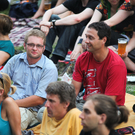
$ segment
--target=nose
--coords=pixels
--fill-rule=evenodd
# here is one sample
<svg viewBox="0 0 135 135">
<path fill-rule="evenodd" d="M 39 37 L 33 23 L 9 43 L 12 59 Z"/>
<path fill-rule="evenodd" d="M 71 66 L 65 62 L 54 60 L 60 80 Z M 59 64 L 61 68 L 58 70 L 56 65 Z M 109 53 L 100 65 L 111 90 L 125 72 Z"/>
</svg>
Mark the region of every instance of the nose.
<svg viewBox="0 0 135 135">
<path fill-rule="evenodd" d="M 83 113 L 83 111 L 79 116 L 79 118 L 83 119 L 84 118 Z"/>
<path fill-rule="evenodd" d="M 47 101 L 46 100 L 45 107 L 48 107 L 49 106 L 49 102 Z"/>
<path fill-rule="evenodd" d="M 86 38 L 85 41 L 85 43 L 89 43 L 90 42 L 88 38 Z"/>
<path fill-rule="evenodd" d="M 33 48 L 34 49 L 35 49 L 36 51 L 37 47 L 35 44 Z"/>
</svg>

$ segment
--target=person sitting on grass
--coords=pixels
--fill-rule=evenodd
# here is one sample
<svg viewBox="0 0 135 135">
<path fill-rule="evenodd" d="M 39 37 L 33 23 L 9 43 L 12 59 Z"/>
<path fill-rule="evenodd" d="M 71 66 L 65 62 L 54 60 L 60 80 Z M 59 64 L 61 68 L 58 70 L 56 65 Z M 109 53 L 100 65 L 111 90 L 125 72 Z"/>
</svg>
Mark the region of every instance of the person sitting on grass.
<svg viewBox="0 0 135 135">
<path fill-rule="evenodd" d="M 130 0 L 118 0 L 114 1 L 110 0 L 101 0 L 101 1 L 97 6 L 90 21 L 89 22 L 86 26 L 82 34 L 81 40 L 79 36 L 81 43 L 80 42 L 76 44 L 74 49 L 71 55 L 72 60 L 73 59 L 76 59 L 77 55 L 82 52 L 82 46 L 84 50 L 86 49 L 86 45 L 83 39 L 85 39 L 85 34 L 89 25 L 94 22 L 104 21 L 107 25 L 111 27 L 111 35 L 110 44 L 108 45 L 111 49 L 117 53 L 118 42 L 118 38 L 125 38 L 129 39 L 132 35 L 134 22 L 133 21 L 133 16 L 134 12 L 132 7 L 130 4 Z M 129 56 L 130 57 L 133 53 Z M 134 54 L 133 56 L 135 57 Z"/>
<path fill-rule="evenodd" d="M 39 125 L 29 130 L 32 131 L 33 131 L 34 134 L 41 135 L 79 135 L 79 134 L 82 129 L 81 123 L 81 119 L 79 119 L 79 115 L 82 113 L 75 107 L 75 100 L 76 98 L 74 86 L 67 83 L 63 81 L 56 81 L 58 82 L 53 82 L 49 84 L 45 91 L 46 91 L 47 95 L 47 100 L 45 106 L 42 110 L 44 110 L 43 114 L 43 118 L 41 115 L 40 117 L 38 116 L 42 121 L 43 122 Z M 25 131 L 24 130 L 23 135 L 25 135 Z"/>
<path fill-rule="evenodd" d="M 0 62 L 1 70 L 2 68 L 9 59 L 14 55 L 15 51 L 13 43 L 10 41 L 8 34 L 9 34 L 11 29 L 12 29 L 13 25 L 13 23 L 10 17 L 6 15 L 2 14 L 0 14 L 0 59 L 1 57 Z"/>
<path fill-rule="evenodd" d="M 68 50 L 69 49 L 73 49 L 76 39 L 78 36 L 82 28 L 82 27 L 86 25 L 90 19 L 96 7 L 100 1 L 98 0 L 67 0 L 62 4 L 58 6 L 53 8 L 46 11 L 41 22 L 40 23 L 41 30 L 47 35 L 46 50 L 45 48 L 44 55 L 48 56 L 49 58 L 52 53 L 51 59 L 56 65 L 58 61 L 59 60 L 64 60 L 67 54 Z M 67 11 L 70 11 L 74 13 L 70 15 L 63 18 L 60 18 L 58 15 Z M 57 35 L 59 37 L 56 46 L 53 52 L 52 46 Z"/>
<path fill-rule="evenodd" d="M 83 127 L 83 129 L 80 134 L 81 135 L 119 135 L 114 129 L 117 125 L 123 122 L 127 122 L 128 120 L 129 113 L 128 109 L 124 106 L 120 106 L 118 107 L 113 99 L 108 96 L 101 94 L 96 94 L 92 96 L 90 96 L 88 97 L 84 105 L 83 106 L 83 110 L 79 117 L 81 118 L 81 123 Z"/>
<path fill-rule="evenodd" d="M 72 82 L 75 87 L 76 93 L 76 97 L 81 89 L 82 83 L 85 89 L 85 93 L 83 97 L 84 100 L 86 100 L 87 96 L 94 94 L 103 93 L 101 94 L 109 95 L 119 106 L 124 105 L 125 101 L 126 85 L 126 78 L 127 72 L 125 64 L 121 57 L 117 55 L 117 54 L 107 47 L 109 44 L 111 32 L 111 29 L 106 23 L 102 22 L 96 22 L 89 25 L 85 34 L 86 38 L 85 42 L 87 46 L 87 51 L 81 54 L 78 58 L 76 62 L 75 67 L 73 74 L 73 80 Z M 75 105 L 79 108 L 79 106 L 81 111 L 82 109 L 79 102 Z"/>
<path fill-rule="evenodd" d="M 50 60 L 42 54 L 45 49 L 45 43 L 46 39 L 45 35 L 41 30 L 33 29 L 32 29 L 25 35 L 24 48 L 26 52 L 16 55 L 9 60 L 1 71 L 8 74 L 13 82 L 13 83 L 17 88 L 16 92 L 12 95 L 11 96 L 15 101 L 19 107 L 21 114 L 21 129 L 23 130 L 27 128 L 28 126 L 32 126 L 38 123 L 37 117 L 37 113 L 39 109 L 43 106 L 45 101 L 46 101 L 46 94 L 45 90 L 49 83 L 52 82 L 57 81 L 58 73 L 56 67 L 51 60 Z"/>
<path fill-rule="evenodd" d="M 11 82 L 10 78 L 7 74 L 3 73 L 0 73 L 0 135 L 21 135 L 21 118 L 19 108 L 17 104 L 15 102 L 11 97 L 8 97 L 8 95 L 10 91 L 11 88 L 11 94 L 15 94 L 14 93 L 16 89 L 16 87 L 12 86 L 11 87 Z"/>
</svg>

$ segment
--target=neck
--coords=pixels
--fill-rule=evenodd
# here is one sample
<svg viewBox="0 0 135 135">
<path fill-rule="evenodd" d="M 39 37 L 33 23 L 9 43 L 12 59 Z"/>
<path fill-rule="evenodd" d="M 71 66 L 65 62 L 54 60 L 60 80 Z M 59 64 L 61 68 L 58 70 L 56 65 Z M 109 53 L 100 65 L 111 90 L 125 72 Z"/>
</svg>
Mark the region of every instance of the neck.
<svg viewBox="0 0 135 135">
<path fill-rule="evenodd" d="M 101 125 L 98 127 L 99 128 L 93 131 L 91 131 L 91 135 L 109 135 L 110 134 L 110 130 L 104 125 Z"/>
<path fill-rule="evenodd" d="M 2 95 L 0 98 L 0 104 L 4 99 L 4 97 Z"/>
<path fill-rule="evenodd" d="M 27 57 L 27 62 L 28 60 L 29 65 L 32 65 L 38 62 L 41 58 L 41 57 L 37 59 L 35 59 Z"/>
<path fill-rule="evenodd" d="M 107 47 L 102 48 L 104 49 L 98 51 L 94 53 L 93 54 L 94 58 L 97 62 L 101 62 L 104 61 L 108 54 L 109 50 Z"/>
<path fill-rule="evenodd" d="M 8 35 L 4 35 L 0 34 L 0 40 L 10 40 Z"/>
<path fill-rule="evenodd" d="M 111 10 L 113 10 L 117 11 L 119 4 L 119 2 L 117 5 L 113 5 L 111 6 Z"/>
<path fill-rule="evenodd" d="M 66 111 L 64 111 L 63 114 L 60 114 L 62 115 L 54 119 L 57 121 L 59 121 L 63 119 L 68 112 Z"/>
</svg>

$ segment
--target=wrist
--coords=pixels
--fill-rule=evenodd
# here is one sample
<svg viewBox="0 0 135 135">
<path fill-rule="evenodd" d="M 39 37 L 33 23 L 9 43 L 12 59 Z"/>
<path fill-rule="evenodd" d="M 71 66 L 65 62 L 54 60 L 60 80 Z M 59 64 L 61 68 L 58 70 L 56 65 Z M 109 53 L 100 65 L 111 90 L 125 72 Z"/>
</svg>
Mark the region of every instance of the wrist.
<svg viewBox="0 0 135 135">
<path fill-rule="evenodd" d="M 56 26 L 55 24 L 56 20 L 53 20 L 51 21 L 51 25 L 54 29 Z"/>
<path fill-rule="evenodd" d="M 83 38 L 80 38 L 77 44 L 80 45 L 82 45 Z"/>
</svg>

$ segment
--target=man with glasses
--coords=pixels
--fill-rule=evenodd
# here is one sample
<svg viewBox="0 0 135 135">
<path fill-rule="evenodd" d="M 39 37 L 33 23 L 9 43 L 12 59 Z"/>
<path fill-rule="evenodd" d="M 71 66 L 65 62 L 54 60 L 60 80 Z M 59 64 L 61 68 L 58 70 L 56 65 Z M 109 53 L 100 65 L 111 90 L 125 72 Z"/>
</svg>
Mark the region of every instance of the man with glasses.
<svg viewBox="0 0 135 135">
<path fill-rule="evenodd" d="M 22 130 L 26 129 L 29 125 L 32 126 L 39 121 L 36 118 L 38 110 L 43 106 L 43 104 L 46 100 L 46 94 L 45 90 L 49 83 L 52 82 L 57 81 L 57 77 L 58 75 L 57 70 L 55 66 L 52 61 L 42 54 L 44 52 L 46 39 L 45 35 L 42 31 L 35 29 L 33 29 L 26 34 L 24 44 L 24 48 L 27 52 L 16 55 L 10 59 L 3 69 L 2 72 L 7 73 L 10 77 L 13 82 L 13 83 L 17 88 L 16 92 L 11 96 L 16 102 L 20 108 L 21 116 L 21 126 Z"/>
</svg>

